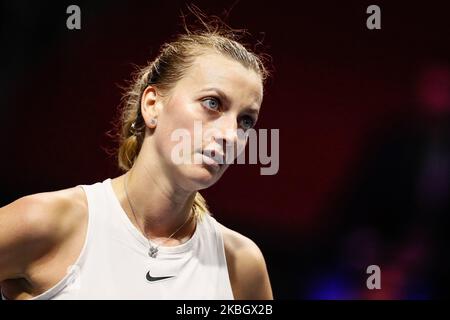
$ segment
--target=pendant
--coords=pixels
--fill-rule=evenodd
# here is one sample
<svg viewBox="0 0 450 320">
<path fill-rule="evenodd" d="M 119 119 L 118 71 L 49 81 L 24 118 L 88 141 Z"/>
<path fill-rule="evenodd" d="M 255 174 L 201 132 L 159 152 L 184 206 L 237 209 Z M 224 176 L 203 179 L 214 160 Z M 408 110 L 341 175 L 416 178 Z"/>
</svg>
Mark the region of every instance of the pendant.
<svg viewBox="0 0 450 320">
<path fill-rule="evenodd" d="M 156 247 L 150 246 L 149 250 L 148 255 L 153 258 L 156 258 L 156 256 L 158 252 L 158 248 Z"/>
</svg>

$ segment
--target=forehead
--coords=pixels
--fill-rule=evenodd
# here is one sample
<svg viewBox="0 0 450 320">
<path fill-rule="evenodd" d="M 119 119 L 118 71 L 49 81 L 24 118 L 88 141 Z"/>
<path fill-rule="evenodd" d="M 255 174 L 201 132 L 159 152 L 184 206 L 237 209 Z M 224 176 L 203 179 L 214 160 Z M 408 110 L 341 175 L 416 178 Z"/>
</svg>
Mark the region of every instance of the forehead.
<svg viewBox="0 0 450 320">
<path fill-rule="evenodd" d="M 240 63 L 232 59 L 216 53 L 210 53 L 197 56 L 193 63 L 186 73 L 182 80 L 179 81 L 179 85 L 193 91 L 205 89 L 207 87 L 214 87 L 220 89 L 233 98 L 239 98 L 249 104 L 256 103 L 260 104 L 262 100 L 263 90 L 261 77 L 254 71 L 245 67 Z"/>
</svg>

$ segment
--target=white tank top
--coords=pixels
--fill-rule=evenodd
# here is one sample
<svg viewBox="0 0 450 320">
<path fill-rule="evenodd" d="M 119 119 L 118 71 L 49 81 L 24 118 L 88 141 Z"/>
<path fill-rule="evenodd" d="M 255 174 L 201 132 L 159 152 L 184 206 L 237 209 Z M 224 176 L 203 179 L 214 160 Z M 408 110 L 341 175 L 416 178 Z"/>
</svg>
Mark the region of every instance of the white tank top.
<svg viewBox="0 0 450 320">
<path fill-rule="evenodd" d="M 69 267 L 66 276 L 53 287 L 32 299 L 201 299 L 219 299 L 228 300 L 233 299 L 224 250 L 223 239 L 216 220 L 209 214 L 205 214 L 203 219 L 198 222 L 193 236 L 185 243 L 172 247 L 160 246 L 157 258 L 148 257 L 148 241 L 131 222 L 121 206 L 113 190 L 110 177 L 102 182 L 89 185 L 79 185 L 84 189 L 87 196 L 89 217 L 88 222 L 87 237 L 81 252 L 75 264 Z"/>
</svg>

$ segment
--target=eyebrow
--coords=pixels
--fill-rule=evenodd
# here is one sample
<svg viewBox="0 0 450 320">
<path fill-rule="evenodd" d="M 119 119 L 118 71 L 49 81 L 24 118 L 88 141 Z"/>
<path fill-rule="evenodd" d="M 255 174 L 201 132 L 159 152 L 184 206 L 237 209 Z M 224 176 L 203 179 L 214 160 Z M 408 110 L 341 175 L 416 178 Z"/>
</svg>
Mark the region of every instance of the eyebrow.
<svg viewBox="0 0 450 320">
<path fill-rule="evenodd" d="M 231 99 L 226 95 L 224 91 L 218 88 L 214 87 L 208 87 L 210 88 L 206 88 L 199 91 L 201 92 L 208 91 L 216 91 L 216 92 L 220 97 L 223 101 L 225 101 L 228 105 L 231 104 Z M 258 109 L 255 109 L 250 107 L 246 107 L 246 111 L 254 114 L 258 117 L 259 113 Z"/>
</svg>

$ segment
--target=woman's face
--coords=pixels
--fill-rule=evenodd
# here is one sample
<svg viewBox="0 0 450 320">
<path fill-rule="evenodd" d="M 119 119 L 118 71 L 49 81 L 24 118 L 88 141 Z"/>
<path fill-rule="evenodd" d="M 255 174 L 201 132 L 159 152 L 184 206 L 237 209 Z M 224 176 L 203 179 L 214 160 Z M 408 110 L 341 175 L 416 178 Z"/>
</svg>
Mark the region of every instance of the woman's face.
<svg viewBox="0 0 450 320">
<path fill-rule="evenodd" d="M 158 122 L 152 136 L 152 143 L 161 162 L 161 166 L 182 187 L 187 190 L 199 190 L 213 185 L 221 176 L 238 155 L 237 150 L 243 150 L 247 141 L 244 132 L 254 126 L 257 120 L 263 96 L 263 89 L 261 77 L 253 70 L 248 69 L 238 62 L 219 54 L 209 53 L 197 57 L 182 79 L 180 79 L 164 100 L 157 98 L 154 104 Z M 146 97 L 142 99 L 146 104 Z"/>
</svg>

